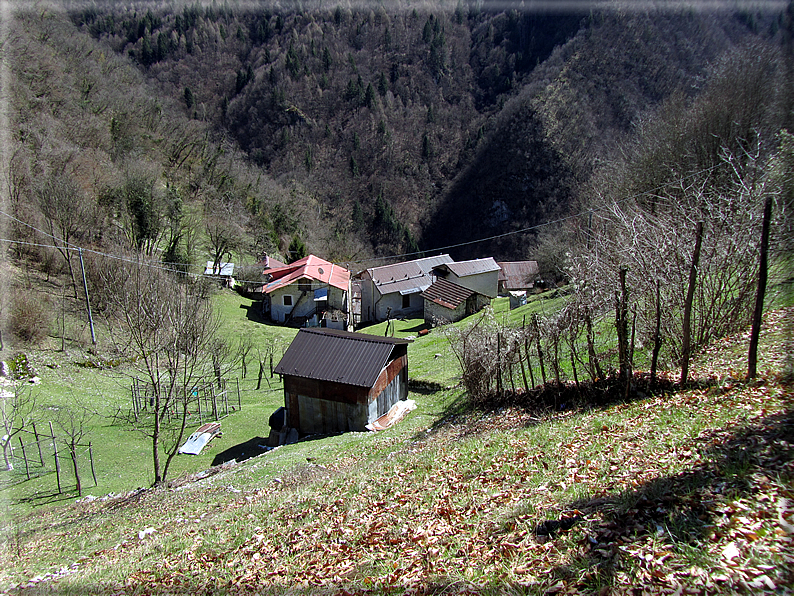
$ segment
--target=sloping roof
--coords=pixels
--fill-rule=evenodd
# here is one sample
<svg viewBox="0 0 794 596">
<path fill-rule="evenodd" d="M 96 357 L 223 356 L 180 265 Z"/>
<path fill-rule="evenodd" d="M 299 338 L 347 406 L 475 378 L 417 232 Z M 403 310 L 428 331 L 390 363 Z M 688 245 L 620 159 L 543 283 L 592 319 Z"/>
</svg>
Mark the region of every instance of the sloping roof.
<svg viewBox="0 0 794 596">
<path fill-rule="evenodd" d="M 424 298 L 446 308 L 455 309 L 464 302 L 471 296 L 477 293 L 473 290 L 464 287 L 444 279 L 438 279 L 427 289 L 421 294 Z"/>
<path fill-rule="evenodd" d="M 537 276 L 539 269 L 537 261 L 520 261 L 516 262 L 498 262 L 501 269 L 499 276 L 499 281 L 502 282 L 507 290 L 518 289 L 523 289 L 533 287 L 535 275 Z"/>
<path fill-rule="evenodd" d="M 325 381 L 337 382 L 362 387 L 372 387 L 387 364 L 395 346 L 410 343 L 408 339 L 397 339 L 330 329 L 304 329 L 300 330 L 275 369 L 275 373 Z"/>
<path fill-rule="evenodd" d="M 214 261 L 208 261 L 207 262 L 204 274 L 207 275 L 217 275 L 225 277 L 232 277 L 234 268 L 234 263 L 223 262 L 219 263 L 219 269 L 213 270 Z"/>
<path fill-rule="evenodd" d="M 272 257 L 266 255 L 258 264 L 263 270 L 267 270 L 272 269 L 286 267 L 286 264 Z"/>
<path fill-rule="evenodd" d="M 491 256 L 486 258 L 457 262 L 453 262 L 439 265 L 437 268 L 447 269 L 453 273 L 459 278 L 468 276 L 500 270 L 499 266 Z"/>
<path fill-rule="evenodd" d="M 343 290 L 347 290 L 350 274 L 348 270 L 338 265 L 331 263 L 313 255 L 309 255 L 287 266 L 265 270 L 265 274 L 269 275 L 271 280 L 263 286 L 262 291 L 268 294 L 279 288 L 285 287 L 302 278 L 310 278 Z"/>
<path fill-rule="evenodd" d="M 439 265 L 453 262 L 448 254 L 441 255 L 367 269 L 367 271 L 381 294 L 389 294 L 397 292 L 404 294 L 416 293 L 424 290 L 432 284 L 433 280 L 431 273 L 432 269 Z"/>
</svg>

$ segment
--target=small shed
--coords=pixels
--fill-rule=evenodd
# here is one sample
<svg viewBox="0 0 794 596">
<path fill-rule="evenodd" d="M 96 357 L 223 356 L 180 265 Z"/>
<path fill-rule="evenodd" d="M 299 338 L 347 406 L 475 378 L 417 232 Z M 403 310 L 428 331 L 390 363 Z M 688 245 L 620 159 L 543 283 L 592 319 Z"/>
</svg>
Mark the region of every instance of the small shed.
<svg viewBox="0 0 794 596">
<path fill-rule="evenodd" d="M 511 291 L 508 293 L 509 299 L 509 306 L 511 310 L 527 304 L 527 295 L 526 291 Z"/>
<path fill-rule="evenodd" d="M 274 371 L 282 376 L 284 384 L 286 424 L 303 434 L 354 431 L 365 431 L 367 426 L 389 411 L 398 401 L 407 399 L 408 391 L 407 346 L 410 340 L 384 337 L 331 329 L 305 328 L 299 331 Z"/>
<path fill-rule="evenodd" d="M 510 262 L 498 262 L 500 269 L 498 281 L 499 281 L 499 294 L 504 295 L 514 291 L 525 291 L 533 288 L 535 280 L 539 274 L 539 267 L 537 261 L 514 261 Z"/>
<path fill-rule="evenodd" d="M 426 290 L 422 294 L 424 301 L 424 318 L 427 323 L 432 324 L 455 322 L 477 312 L 490 303 L 490 297 L 481 294 L 474 290 L 443 279 L 438 279 Z"/>
</svg>

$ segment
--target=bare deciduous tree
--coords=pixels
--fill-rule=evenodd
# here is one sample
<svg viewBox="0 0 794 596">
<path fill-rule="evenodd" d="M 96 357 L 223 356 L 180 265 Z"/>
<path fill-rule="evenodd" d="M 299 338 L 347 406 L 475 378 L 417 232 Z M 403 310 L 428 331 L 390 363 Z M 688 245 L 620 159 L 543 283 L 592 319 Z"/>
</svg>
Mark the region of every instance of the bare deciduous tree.
<svg viewBox="0 0 794 596">
<path fill-rule="evenodd" d="M 82 482 L 78 462 L 78 450 L 80 446 L 80 442 L 84 439 L 88 432 L 89 424 L 96 414 L 89 409 L 77 404 L 59 407 L 57 413 L 53 422 L 63 434 L 68 448 L 75 478 L 78 495 L 82 495 Z"/>
<path fill-rule="evenodd" d="M 121 333 L 115 334 L 119 348 L 133 357 L 139 373 L 144 376 L 153 391 L 151 420 L 141 429 L 151 438 L 154 478 L 154 484 L 162 484 L 166 479 L 170 464 L 177 452 L 186 427 L 191 400 L 197 388 L 216 379 L 216 368 L 213 364 L 213 351 L 220 322 L 209 295 L 209 287 L 203 283 L 193 284 L 179 283 L 160 269 L 137 264 L 120 266 L 106 272 L 106 282 L 115 288 L 110 323 L 120 325 Z M 169 413 L 176 413 L 178 422 L 172 427 L 168 427 Z M 160 460 L 161 448 L 166 456 L 164 464 Z"/>
<path fill-rule="evenodd" d="M 7 470 L 11 470 L 12 466 L 9 456 L 12 438 L 24 430 L 31 420 L 31 416 L 36 409 L 36 401 L 35 396 L 29 388 L 15 385 L 8 389 L 4 390 L 0 400 L 0 414 L 5 434 L 2 444 L 4 459 Z"/>
<path fill-rule="evenodd" d="M 37 189 L 37 194 L 39 207 L 45 218 L 47 230 L 52 238 L 52 242 L 67 264 L 76 300 L 78 293 L 73 266 L 74 248 L 73 242 L 92 225 L 94 209 L 91 202 L 84 194 L 77 184 L 66 174 L 52 174 L 45 180 L 44 184 Z"/>
</svg>

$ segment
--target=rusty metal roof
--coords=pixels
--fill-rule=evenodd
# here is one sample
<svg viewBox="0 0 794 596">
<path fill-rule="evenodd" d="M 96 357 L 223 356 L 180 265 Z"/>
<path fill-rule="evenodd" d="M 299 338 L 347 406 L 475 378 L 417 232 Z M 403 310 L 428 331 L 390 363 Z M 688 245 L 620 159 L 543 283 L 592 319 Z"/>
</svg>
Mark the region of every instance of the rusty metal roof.
<svg viewBox="0 0 794 596">
<path fill-rule="evenodd" d="M 390 362 L 392 353 L 397 346 L 407 345 L 411 340 L 383 337 L 330 329 L 305 329 L 300 330 L 274 370 L 278 374 L 335 382 L 362 387 L 373 387 L 384 367 Z"/>
<path fill-rule="evenodd" d="M 424 298 L 442 306 L 454 310 L 471 296 L 477 293 L 473 290 L 464 287 L 444 279 L 438 279 L 426 290 L 421 294 Z"/>
<path fill-rule="evenodd" d="M 539 269 L 537 261 L 520 261 L 516 262 L 497 262 L 501 269 L 499 276 L 499 281 L 504 283 L 505 288 L 509 290 L 530 288 L 534 286 L 534 277 L 538 275 Z"/>
<path fill-rule="evenodd" d="M 492 257 L 458 262 L 445 263 L 437 266 L 437 268 L 449 270 L 458 277 L 462 277 L 495 271 L 499 271 L 500 267 Z"/>
<path fill-rule="evenodd" d="M 448 254 L 441 255 L 367 269 L 367 271 L 381 294 L 388 294 L 398 292 L 402 294 L 407 294 L 419 292 L 429 287 L 434 280 L 431 272 L 433 268 L 439 265 L 453 262 Z"/>
</svg>

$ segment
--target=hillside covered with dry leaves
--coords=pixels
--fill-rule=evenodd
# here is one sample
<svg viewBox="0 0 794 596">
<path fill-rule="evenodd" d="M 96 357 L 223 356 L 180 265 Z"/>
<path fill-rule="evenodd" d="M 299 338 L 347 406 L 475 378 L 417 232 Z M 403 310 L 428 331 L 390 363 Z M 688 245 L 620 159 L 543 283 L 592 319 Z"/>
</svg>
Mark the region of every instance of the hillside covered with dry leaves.
<svg viewBox="0 0 794 596">
<path fill-rule="evenodd" d="M 144 491 L 120 499 L 77 504 L 49 520 L 56 529 L 72 518 L 76 541 L 107 523 L 131 523 L 128 540 L 92 552 L 60 571 L 18 584 L 11 594 L 54 593 L 155 594 L 165 593 L 468 594 L 759 594 L 790 594 L 794 585 L 794 423 L 791 398 L 792 308 L 770 312 L 763 328 L 758 381 L 744 381 L 748 333 L 717 341 L 695 364 L 693 386 L 682 391 L 646 396 L 602 408 L 544 413 L 522 408 L 457 413 L 383 454 L 348 453 L 334 461 L 309 462 L 283 476 L 240 489 L 244 466 L 220 470 L 209 478 L 169 489 Z M 58 530 L 43 529 L 27 546 L 28 557 L 47 557 L 64 537 Z M 153 526 L 149 535 L 134 534 L 147 519 Z"/>
</svg>

